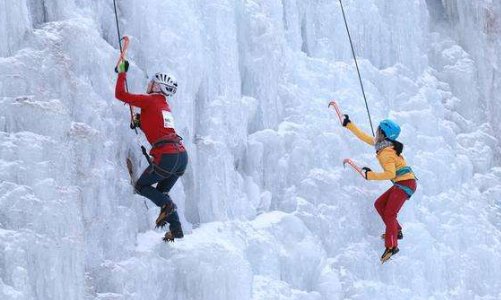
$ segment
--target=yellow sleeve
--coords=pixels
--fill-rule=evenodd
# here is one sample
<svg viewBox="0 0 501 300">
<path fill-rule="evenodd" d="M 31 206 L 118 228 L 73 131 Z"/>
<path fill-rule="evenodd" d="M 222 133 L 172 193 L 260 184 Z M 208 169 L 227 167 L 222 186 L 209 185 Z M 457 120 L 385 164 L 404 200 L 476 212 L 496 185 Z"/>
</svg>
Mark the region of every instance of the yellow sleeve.
<svg viewBox="0 0 501 300">
<path fill-rule="evenodd" d="M 382 167 L 384 171 L 385 172 L 377 173 L 373 171 L 372 171 L 367 174 L 367 179 L 370 180 L 391 180 L 396 178 L 396 163 L 395 154 L 393 153 L 382 153 L 381 162 Z"/>
<path fill-rule="evenodd" d="M 374 138 L 361 130 L 352 122 L 351 122 L 345 127 L 348 129 L 356 136 L 361 140 L 366 143 L 372 146 L 374 146 L 375 145 Z"/>
</svg>

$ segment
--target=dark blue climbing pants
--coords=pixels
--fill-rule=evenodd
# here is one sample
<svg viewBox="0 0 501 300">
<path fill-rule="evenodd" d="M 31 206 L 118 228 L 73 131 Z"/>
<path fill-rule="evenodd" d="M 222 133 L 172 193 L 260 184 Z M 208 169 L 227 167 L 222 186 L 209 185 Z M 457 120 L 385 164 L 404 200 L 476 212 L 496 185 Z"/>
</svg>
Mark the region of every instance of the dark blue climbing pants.
<svg viewBox="0 0 501 300">
<path fill-rule="evenodd" d="M 188 156 L 186 151 L 176 153 L 162 155 L 159 163 L 155 166 L 151 165 L 145 170 L 136 183 L 136 191 L 141 195 L 149 199 L 160 208 L 165 205 L 173 202 L 169 194 L 170 191 L 180 177 L 185 172 L 188 162 Z M 170 225 L 171 228 L 180 226 L 179 217 L 177 211 L 170 215 L 167 221 Z M 158 183 L 156 189 L 151 185 Z"/>
</svg>

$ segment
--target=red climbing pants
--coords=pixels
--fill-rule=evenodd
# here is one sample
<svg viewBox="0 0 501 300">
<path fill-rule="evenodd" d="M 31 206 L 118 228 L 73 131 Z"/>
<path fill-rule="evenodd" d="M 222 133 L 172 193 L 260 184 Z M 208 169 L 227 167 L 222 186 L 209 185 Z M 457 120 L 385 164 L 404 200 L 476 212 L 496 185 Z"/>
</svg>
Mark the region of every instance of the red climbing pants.
<svg viewBox="0 0 501 300">
<path fill-rule="evenodd" d="M 399 246 L 397 240 L 398 231 L 403 229 L 397 221 L 397 215 L 403 205 L 409 196 L 404 190 L 396 186 L 393 186 L 377 199 L 374 205 L 386 226 L 385 239 L 385 248 L 391 248 Z M 412 180 L 399 181 L 398 184 L 406 186 L 415 191 L 417 186 L 415 180 L 411 179 Z"/>
</svg>

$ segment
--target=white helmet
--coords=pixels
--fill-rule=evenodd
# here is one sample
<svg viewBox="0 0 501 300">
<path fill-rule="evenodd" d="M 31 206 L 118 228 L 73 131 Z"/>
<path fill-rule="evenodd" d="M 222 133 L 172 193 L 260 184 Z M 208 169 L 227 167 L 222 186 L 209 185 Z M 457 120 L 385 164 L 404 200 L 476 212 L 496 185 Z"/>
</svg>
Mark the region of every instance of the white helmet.
<svg viewBox="0 0 501 300">
<path fill-rule="evenodd" d="M 153 81 L 158 84 L 160 88 L 162 93 L 167 96 L 172 96 L 176 93 L 178 84 L 177 85 L 177 81 L 175 77 L 171 75 L 163 73 L 156 73 L 153 78 Z"/>
</svg>

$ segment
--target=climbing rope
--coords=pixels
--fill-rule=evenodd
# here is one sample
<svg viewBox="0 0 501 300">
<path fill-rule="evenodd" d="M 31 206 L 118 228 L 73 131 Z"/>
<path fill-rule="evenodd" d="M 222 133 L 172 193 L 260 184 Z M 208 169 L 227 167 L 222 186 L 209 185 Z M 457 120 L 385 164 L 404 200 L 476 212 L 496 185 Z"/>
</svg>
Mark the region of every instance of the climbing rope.
<svg viewBox="0 0 501 300">
<path fill-rule="evenodd" d="M 116 0 L 113 0 L 115 18 L 119 44 L 120 52 L 122 56 L 124 55 L 123 51 L 122 42 L 123 39 L 121 35 L 120 30 L 119 24 L 117 11 Z M 134 123 L 134 111 L 132 105 L 129 105 L 130 111 L 131 120 L 130 121 L 130 126 L 132 130 L 133 128 L 135 132 L 138 136 L 139 134 L 136 127 Z M 126 90 L 128 91 L 128 84 L 126 80 L 125 82 L 126 86 Z"/>
<path fill-rule="evenodd" d="M 136 134 L 138 144 L 141 149 L 142 153 L 146 159 L 148 163 L 154 167 L 156 167 L 166 173 L 169 173 L 155 165 L 148 153 L 145 147 L 141 144 L 140 137 L 137 127 L 134 121 L 134 113 L 133 106 L 129 105 L 131 117 L 131 121 L 130 128 L 134 130 Z M 127 36 L 121 37 L 117 11 L 116 0 L 113 0 L 114 9 L 117 32 L 120 50 L 121 54 L 119 62 L 123 59 L 125 59 L 125 51 L 127 50 L 129 38 Z M 128 88 L 127 81 L 125 80 L 126 90 L 128 93 Z M 126 41 L 123 47 L 122 45 L 122 41 Z M 179 153 L 179 148 L 177 148 L 177 149 Z M 176 163 L 177 166 L 177 160 Z M 118 64 L 117 67 L 118 69 Z"/>
<path fill-rule="evenodd" d="M 346 17 L 343 5 L 342 0 L 339 0 L 340 5 L 345 25 L 348 36 L 350 43 L 352 54 L 354 60 L 358 75 L 359 81 L 364 99 L 369 120 L 371 128 L 372 134 L 374 137 L 375 135 L 371 117 L 365 92 L 359 67 L 354 48 Z"/>
<path fill-rule="evenodd" d="M 142 153 L 150 165 L 152 164 L 152 161 L 145 147 L 141 144 L 139 132 L 138 132 L 136 124 L 134 122 L 134 113 L 133 106 L 129 104 L 131 118 L 130 122 L 130 128 L 134 130 L 135 131 L 138 145 L 141 149 Z M 122 59 L 125 59 L 125 55 L 124 51 L 127 49 L 124 47 L 122 47 L 122 40 L 124 40 L 128 41 L 127 37 L 122 38 L 120 33 L 120 29 L 119 24 L 117 11 L 116 0 L 113 0 L 116 25 L 121 56 Z M 128 86 L 127 81 L 125 81 L 126 86 L 126 90 L 128 93 Z"/>
</svg>

